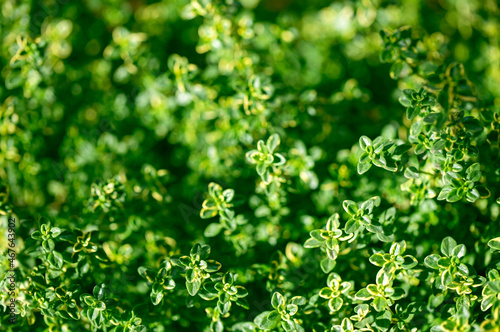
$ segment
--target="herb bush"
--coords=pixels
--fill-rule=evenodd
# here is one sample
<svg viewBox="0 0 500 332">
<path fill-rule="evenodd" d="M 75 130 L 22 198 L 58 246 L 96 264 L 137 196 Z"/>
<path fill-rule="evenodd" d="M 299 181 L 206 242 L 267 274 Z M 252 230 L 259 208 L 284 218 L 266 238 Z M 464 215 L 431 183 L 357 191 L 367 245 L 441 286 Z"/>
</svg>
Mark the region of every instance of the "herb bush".
<svg viewBox="0 0 500 332">
<path fill-rule="evenodd" d="M 347 1 L 195 0 L 133 1 L 6 0 L 1 3 L 0 172 L 2 331 L 500 331 L 500 310 L 500 149 L 500 9 L 495 0 L 389 1 L 379 0 Z M 11 292 L 7 276 L 13 259 L 8 250 L 15 244 L 15 290 Z M 16 219 L 15 241 L 8 237 L 8 219 Z M 11 298 L 15 304 L 15 322 L 9 322 Z"/>
</svg>

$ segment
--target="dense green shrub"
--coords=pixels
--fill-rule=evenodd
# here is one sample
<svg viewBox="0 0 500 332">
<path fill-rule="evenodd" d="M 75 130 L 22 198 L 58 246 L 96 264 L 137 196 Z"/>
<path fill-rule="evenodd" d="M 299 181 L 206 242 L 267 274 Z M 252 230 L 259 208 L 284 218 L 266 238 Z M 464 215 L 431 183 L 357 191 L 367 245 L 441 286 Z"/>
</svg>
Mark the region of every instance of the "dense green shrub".
<svg viewBox="0 0 500 332">
<path fill-rule="evenodd" d="M 500 44 L 500 8 L 495 0 L 390 1 L 380 0 L 346 1 L 197 0 L 131 1 L 4 0 L 1 4 L 0 169 L 1 331 L 25 331 L 500 331 Z"/>
</svg>

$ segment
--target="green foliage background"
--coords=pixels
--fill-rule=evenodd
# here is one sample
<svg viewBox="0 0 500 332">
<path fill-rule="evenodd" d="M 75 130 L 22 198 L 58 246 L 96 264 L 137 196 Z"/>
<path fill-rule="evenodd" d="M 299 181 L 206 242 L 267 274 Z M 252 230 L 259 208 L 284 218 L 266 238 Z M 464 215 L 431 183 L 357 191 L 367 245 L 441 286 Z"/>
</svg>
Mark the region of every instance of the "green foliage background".
<svg viewBox="0 0 500 332">
<path fill-rule="evenodd" d="M 262 330 L 321 331 L 500 331 L 500 276 L 498 272 L 500 172 L 500 12 L 497 0 L 386 1 L 198 0 L 132 1 L 5 0 L 1 2 L 0 171 L 0 220 L 2 331 L 258 331 Z M 16 218 L 16 294 L 9 297 L 7 277 L 10 264 L 8 218 Z M 16 298 L 16 324 L 9 323 L 9 298 Z"/>
</svg>

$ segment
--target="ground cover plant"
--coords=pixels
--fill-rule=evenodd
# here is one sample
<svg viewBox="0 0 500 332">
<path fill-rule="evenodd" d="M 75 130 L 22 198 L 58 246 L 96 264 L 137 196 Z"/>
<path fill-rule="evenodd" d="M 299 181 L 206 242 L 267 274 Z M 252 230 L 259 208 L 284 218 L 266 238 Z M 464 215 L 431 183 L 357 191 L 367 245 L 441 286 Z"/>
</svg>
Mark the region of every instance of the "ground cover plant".
<svg viewBox="0 0 500 332">
<path fill-rule="evenodd" d="M 1 64 L 0 107 L 0 289 L 1 331 L 402 331 L 500 331 L 500 8 L 495 0 L 387 1 L 195 0 L 133 1 L 4 0 L 0 5 Z"/>
</svg>

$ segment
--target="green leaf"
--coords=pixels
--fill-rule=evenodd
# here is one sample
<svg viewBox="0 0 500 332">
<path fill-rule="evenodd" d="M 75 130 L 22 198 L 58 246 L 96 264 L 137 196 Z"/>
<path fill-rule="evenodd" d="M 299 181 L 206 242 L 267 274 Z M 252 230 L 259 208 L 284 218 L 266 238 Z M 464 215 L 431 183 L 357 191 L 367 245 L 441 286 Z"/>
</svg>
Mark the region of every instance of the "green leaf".
<svg viewBox="0 0 500 332">
<path fill-rule="evenodd" d="M 398 243 L 393 243 L 390 248 L 389 253 L 396 256 L 402 254 L 402 250 L 403 252 L 405 248 L 403 244 L 403 251 L 400 244 Z"/>
<path fill-rule="evenodd" d="M 225 315 L 229 312 L 231 305 L 231 303 L 228 298 L 228 301 L 224 303 L 220 301 L 218 302 L 217 303 L 217 308 L 218 308 L 221 315 Z"/>
<path fill-rule="evenodd" d="M 74 307 L 68 306 L 67 309 L 67 315 L 71 318 L 75 320 L 79 320 L 81 316 L 80 317 L 80 312 L 76 306 Z"/>
<path fill-rule="evenodd" d="M 453 255 L 453 250 L 457 245 L 456 241 L 451 237 L 449 236 L 442 240 L 441 247 L 441 251 L 444 255 L 448 257 L 452 257 Z"/>
<path fill-rule="evenodd" d="M 191 296 L 195 296 L 198 292 L 200 288 L 201 284 L 201 280 L 199 279 L 194 279 L 192 282 L 186 281 L 186 287 L 188 292 Z"/>
<path fill-rule="evenodd" d="M 424 264 L 428 267 L 434 269 L 439 269 L 438 262 L 438 261 L 440 258 L 440 256 L 435 254 L 434 254 L 427 256 L 424 260 Z"/>
<path fill-rule="evenodd" d="M 500 279 L 496 278 L 491 278 L 489 279 L 494 279 L 496 280 L 489 281 L 484 289 L 483 294 L 484 295 L 488 296 L 493 294 L 496 295 L 500 294 Z M 489 276 L 493 274 L 492 272 L 494 271 L 499 272 L 495 270 L 491 270 L 488 275 Z M 498 276 L 499 275 L 495 276 L 498 277 Z"/>
<path fill-rule="evenodd" d="M 93 294 L 96 299 L 101 300 L 105 299 L 106 298 L 109 291 L 106 284 L 104 283 L 100 283 L 93 288 Z"/>
<path fill-rule="evenodd" d="M 375 154 L 380 154 L 382 151 L 387 149 L 387 147 L 385 144 L 386 141 L 384 137 L 380 136 L 378 136 L 373 142 L 373 149 Z"/>
<path fill-rule="evenodd" d="M 436 295 L 432 294 L 430 295 L 429 299 L 429 303 L 431 307 L 435 308 L 441 305 L 443 302 L 445 298 L 444 294 L 442 293 Z"/>
<path fill-rule="evenodd" d="M 313 248 L 321 246 L 324 242 L 324 241 L 321 242 L 314 238 L 310 238 L 304 243 L 304 247 L 307 248 Z"/>
<path fill-rule="evenodd" d="M 411 101 L 408 97 L 408 96 L 403 93 L 403 95 L 399 97 L 398 102 L 399 100 L 400 104 L 404 106 L 405 107 L 410 107 L 411 103 Z"/>
<path fill-rule="evenodd" d="M 421 110 L 419 107 L 408 107 L 406 111 L 406 116 L 408 120 L 412 120 L 417 116 L 418 116 Z"/>
<path fill-rule="evenodd" d="M 330 237 L 325 241 L 326 247 L 327 249 L 332 250 L 336 249 L 338 246 L 338 240 L 336 238 Z M 334 259 L 336 258 L 331 258 Z"/>
<path fill-rule="evenodd" d="M 171 263 L 177 266 L 186 267 L 191 263 L 191 258 L 188 256 L 183 256 L 175 255 L 170 257 L 170 261 L 173 262 Z"/>
<path fill-rule="evenodd" d="M 462 275 L 463 277 L 467 277 L 469 274 L 469 270 L 467 266 L 465 265 L 466 264 L 460 263 L 457 268 L 458 273 Z"/>
<path fill-rule="evenodd" d="M 61 233 L 62 231 L 61 229 L 57 227 L 54 227 L 50 229 L 51 236 L 54 238 L 58 237 Z"/>
<path fill-rule="evenodd" d="M 322 270 L 324 273 L 328 273 L 331 271 L 332 271 L 336 264 L 336 262 L 328 257 L 323 259 L 320 262 L 320 266 Z"/>
<path fill-rule="evenodd" d="M 357 214 L 358 209 L 357 204 L 353 201 L 348 200 L 344 200 L 342 204 L 342 205 L 344 209 L 348 214 L 352 216 Z"/>
<path fill-rule="evenodd" d="M 261 176 L 262 181 L 266 184 L 270 184 L 272 180 L 272 176 L 269 170 L 270 169 L 266 169 L 265 173 L 262 175 Z"/>
<path fill-rule="evenodd" d="M 366 173 L 372 166 L 373 165 L 369 162 L 361 163 L 360 161 L 357 165 L 357 171 L 359 175 Z"/>
<path fill-rule="evenodd" d="M 405 257 L 404 255 L 404 262 L 402 265 L 403 268 L 406 269 L 411 269 L 417 265 L 418 263 L 417 259 L 414 257 L 410 255 L 406 255 Z"/>
<path fill-rule="evenodd" d="M 327 299 L 331 297 L 333 292 L 330 288 L 326 287 L 323 287 L 319 292 L 319 296 Z"/>
<path fill-rule="evenodd" d="M 236 288 L 237 293 L 236 294 L 237 297 L 240 298 L 246 297 L 248 295 L 248 291 L 244 287 L 240 286 L 235 286 Z"/>
<path fill-rule="evenodd" d="M 398 300 L 406 296 L 406 294 L 403 288 L 397 287 L 395 287 L 394 290 L 393 294 L 389 297 L 394 300 Z"/>
<path fill-rule="evenodd" d="M 223 322 L 219 319 L 214 322 L 215 321 L 212 321 L 210 327 L 211 327 L 211 331 L 216 332 L 223 332 L 224 328 Z"/>
<path fill-rule="evenodd" d="M 334 259 L 335 261 L 338 255 L 337 249 L 331 249 L 327 247 L 326 250 L 327 254 L 329 259 L 334 261 Z M 334 240 L 336 239 L 331 239 Z"/>
<path fill-rule="evenodd" d="M 281 320 L 281 316 L 275 309 L 274 311 L 268 312 L 264 312 L 262 317 L 260 317 L 262 314 L 256 317 L 255 321 L 254 321 L 259 328 L 265 330 L 270 330 L 275 328 L 280 324 Z"/>
<path fill-rule="evenodd" d="M 393 154 L 394 156 L 398 156 L 402 155 L 408 151 L 412 148 L 412 145 L 410 144 L 401 144 L 397 146 L 396 147 Z"/>
<path fill-rule="evenodd" d="M 235 193 L 236 192 L 232 189 L 227 189 L 222 192 L 222 196 L 224 197 L 224 201 L 227 202 L 231 202 L 233 200 Z"/>
<path fill-rule="evenodd" d="M 395 239 L 395 235 L 393 234 L 388 235 L 381 233 L 377 233 L 376 235 L 377 237 L 380 241 L 389 243 L 394 241 Z"/>
<path fill-rule="evenodd" d="M 294 304 L 298 306 L 301 306 L 306 304 L 307 300 L 305 297 L 300 296 L 296 296 L 292 298 L 291 298 L 289 302 L 290 304 Z"/>
<path fill-rule="evenodd" d="M 257 170 L 258 175 L 262 177 L 266 171 L 268 166 L 268 165 L 262 162 L 258 163 L 260 164 L 257 164 L 256 170 Z"/>
<path fill-rule="evenodd" d="M 373 255 L 369 258 L 369 261 L 376 266 L 378 266 L 380 267 L 384 265 L 386 261 L 383 256 L 382 254 L 378 253 Z"/>
<path fill-rule="evenodd" d="M 217 223 L 212 223 L 208 225 L 204 232 L 204 236 L 207 237 L 213 237 L 219 234 L 223 227 L 221 224 Z"/>
<path fill-rule="evenodd" d="M 151 292 L 150 296 L 151 300 L 154 305 L 158 305 L 161 301 L 163 298 L 163 292 Z"/>
<path fill-rule="evenodd" d="M 212 218 L 216 216 L 218 212 L 218 210 L 214 208 L 209 209 L 205 208 L 202 208 L 201 212 L 200 210 L 200 217 L 203 219 L 207 219 Z"/>
<path fill-rule="evenodd" d="M 411 68 L 406 62 L 399 60 L 395 62 L 394 62 L 390 69 L 390 77 L 395 80 L 401 78 L 405 77 L 411 73 Z"/>
<path fill-rule="evenodd" d="M 376 167 L 384 168 L 386 165 L 386 160 L 383 156 L 379 156 L 379 157 L 372 160 L 373 165 L 378 166 Z"/>
<path fill-rule="evenodd" d="M 267 145 L 268 148 L 270 153 L 273 153 L 277 147 L 280 143 L 280 138 L 278 134 L 273 134 L 268 138 Z"/>
<path fill-rule="evenodd" d="M 191 257 L 200 256 L 201 258 L 201 254 L 202 248 L 200 243 L 196 243 L 192 248 L 190 252 L 190 255 Z"/>
<path fill-rule="evenodd" d="M 480 195 L 477 189 L 473 189 L 467 192 L 466 197 L 467 201 L 474 203 L 476 200 L 480 198 Z"/>
<path fill-rule="evenodd" d="M 53 240 L 51 239 L 47 239 L 49 240 L 44 240 L 42 243 L 42 247 L 46 252 L 50 252 L 54 250 L 55 246 L 55 244 Z"/>
<path fill-rule="evenodd" d="M 480 132 L 484 130 L 484 127 L 479 119 L 477 119 L 471 116 L 467 116 L 462 119 L 462 122 L 467 130 L 473 132 Z"/>
<path fill-rule="evenodd" d="M 59 252 L 55 251 L 51 251 L 48 255 L 48 259 L 49 263 L 57 269 L 61 269 L 63 265 L 63 259 L 62 255 Z"/>
<path fill-rule="evenodd" d="M 414 153 L 417 155 L 424 153 L 426 151 L 426 147 L 421 143 L 420 143 L 416 145 L 414 149 Z"/>
<path fill-rule="evenodd" d="M 392 172 L 396 172 L 398 169 L 397 164 L 392 160 L 386 160 L 386 162 L 385 166 L 382 167 L 387 170 Z"/>
<path fill-rule="evenodd" d="M 259 140 L 257 144 L 257 148 L 259 152 L 266 154 L 268 154 L 269 151 L 266 145 L 263 140 Z"/>
<path fill-rule="evenodd" d="M 271 303 L 273 307 L 274 308 L 276 309 L 281 306 L 284 306 L 285 302 L 285 300 L 282 294 L 278 292 L 274 292 L 272 298 Z"/>
<path fill-rule="evenodd" d="M 244 298 L 238 298 L 235 303 L 237 305 L 243 308 L 248 310 L 249 308 L 248 300 Z"/>
<path fill-rule="evenodd" d="M 447 287 L 453 280 L 452 276 L 448 270 L 445 270 L 441 275 L 441 279 L 440 279 L 443 286 Z"/>
<path fill-rule="evenodd" d="M 374 297 L 370 294 L 366 288 L 362 288 L 355 294 L 355 298 L 359 300 L 364 300 L 362 301 L 368 300 Z"/>
<path fill-rule="evenodd" d="M 175 281 L 171 279 L 167 279 L 167 282 L 162 286 L 166 289 L 169 290 L 174 289 L 176 285 Z"/>
<path fill-rule="evenodd" d="M 341 298 L 337 297 L 329 300 L 328 305 L 331 311 L 335 312 L 341 309 L 342 305 L 343 305 L 343 301 Z"/>
<path fill-rule="evenodd" d="M 287 304 L 286 306 L 286 310 L 290 316 L 292 316 L 296 314 L 298 310 L 298 306 L 294 304 Z"/>
<path fill-rule="evenodd" d="M 220 302 L 224 304 L 230 301 L 230 295 L 226 292 L 223 291 L 220 295 L 219 298 L 219 302 Z"/>
<path fill-rule="evenodd" d="M 455 202 L 459 201 L 463 197 L 459 189 L 451 189 L 448 193 L 446 200 L 449 202 Z"/>
<path fill-rule="evenodd" d="M 35 231 L 32 233 L 31 232 L 31 237 L 36 240 L 38 240 L 42 239 L 42 235 L 40 231 L 37 230 Z"/>
<path fill-rule="evenodd" d="M 497 300 L 495 296 L 490 296 L 484 297 L 484 295 L 481 304 L 481 310 L 483 311 L 487 311 Z"/>
<path fill-rule="evenodd" d="M 281 324 L 284 330 L 287 331 L 294 331 L 295 325 L 293 321 L 285 319 L 281 321 Z"/>
<path fill-rule="evenodd" d="M 322 234 L 324 231 L 320 229 L 316 229 L 312 231 L 311 230 L 310 235 L 311 237 L 321 242 L 327 241 L 326 240 L 323 236 L 322 238 Z"/>
<path fill-rule="evenodd" d="M 252 164 L 254 164 L 258 163 L 259 159 L 259 158 L 261 154 L 259 151 L 255 150 L 249 150 L 245 155 L 246 161 Z"/>
<path fill-rule="evenodd" d="M 378 296 L 376 297 L 375 297 L 372 303 L 372 305 L 377 312 L 380 312 L 387 307 L 387 301 L 384 297 Z"/>
<path fill-rule="evenodd" d="M 381 285 L 386 286 L 390 283 L 391 279 L 391 275 L 388 274 L 385 269 L 378 270 L 380 271 L 377 273 L 376 280 L 377 285 Z M 373 286 L 375 290 L 377 286 L 373 285 L 368 285 L 367 287 L 368 291 L 370 291 L 370 287 Z M 386 269 L 391 270 L 391 268 L 389 265 Z M 379 291 L 377 291 L 373 293 L 375 294 Z M 391 263 L 387 265 L 394 264 L 392 263 Z"/>
<path fill-rule="evenodd" d="M 382 331 L 386 331 L 389 329 L 391 325 L 392 315 L 390 311 L 386 310 L 377 315 L 377 316 L 375 320 L 375 325 Z"/>
<path fill-rule="evenodd" d="M 500 237 L 496 237 L 488 241 L 488 245 L 492 250 L 496 251 L 500 251 Z"/>
<path fill-rule="evenodd" d="M 364 152 L 359 156 L 358 161 L 360 163 L 369 163 L 370 161 L 370 154 L 366 152 Z M 359 169 L 359 164 L 358 167 Z"/>
<path fill-rule="evenodd" d="M 222 217 L 227 220 L 232 220 L 234 218 L 235 214 L 235 212 L 233 210 L 225 208 L 221 213 L 221 217 Z"/>
<path fill-rule="evenodd" d="M 12 71 L 6 76 L 4 84 L 7 89 L 7 90 L 11 90 L 21 86 L 23 85 L 24 81 L 21 75 L 16 75 L 14 71 Z"/>
<path fill-rule="evenodd" d="M 255 317 L 253 322 L 254 322 L 255 325 L 261 329 L 265 329 L 265 327 L 263 325 L 265 320 L 267 320 L 267 316 L 269 315 L 270 311 L 264 311 Z"/>
<path fill-rule="evenodd" d="M 451 262 L 450 258 L 446 257 L 441 257 L 438 261 L 438 266 L 442 268 L 449 268 L 451 264 Z"/>
<path fill-rule="evenodd" d="M 274 155 L 275 159 L 275 163 L 274 161 L 273 165 L 278 166 L 284 165 L 286 162 L 286 160 L 284 156 L 278 153 L 275 153 Z"/>
<path fill-rule="evenodd" d="M 444 200 L 446 199 L 453 188 L 451 186 L 447 186 L 442 189 L 437 198 L 437 200 Z"/>
<path fill-rule="evenodd" d="M 474 182 L 475 182 L 479 181 L 481 177 L 480 165 L 479 163 L 475 163 L 470 166 L 466 169 L 467 180 Z"/>
<path fill-rule="evenodd" d="M 41 233 L 44 235 L 48 235 L 50 228 L 50 220 L 46 225 L 45 223 L 40 226 Z M 42 222 L 42 219 L 39 221 Z M 45 221 L 44 217 L 43 220 L 44 221 Z"/>
<path fill-rule="evenodd" d="M 462 244 L 455 246 L 452 252 L 452 256 L 460 258 L 464 257 L 466 253 L 466 249 L 465 245 Z"/>
<path fill-rule="evenodd" d="M 354 331 L 354 327 L 350 319 L 349 318 L 345 318 L 342 320 L 341 327 L 341 332 L 350 332 Z"/>
<path fill-rule="evenodd" d="M 354 219 L 351 219 L 347 221 L 344 229 L 346 233 L 351 234 L 349 233 L 353 233 L 360 228 L 358 227 L 360 226 L 358 220 Z"/>
<path fill-rule="evenodd" d="M 222 188 L 218 183 L 212 182 L 210 182 L 208 187 L 208 191 L 211 197 L 212 196 L 219 196 L 222 192 Z"/>
<path fill-rule="evenodd" d="M 419 173 L 417 169 L 415 167 L 411 167 L 411 166 L 407 168 L 406 168 L 404 172 L 404 176 L 407 178 L 417 178 L 419 177 Z"/>
<path fill-rule="evenodd" d="M 433 112 L 428 114 L 424 117 L 423 122 L 429 124 L 434 124 L 442 118 L 442 114 L 440 113 Z"/>
<path fill-rule="evenodd" d="M 205 269 L 205 271 L 210 273 L 218 271 L 222 266 L 220 263 L 214 260 L 208 260 L 206 261 L 207 265 Z"/>
<path fill-rule="evenodd" d="M 359 140 L 359 142 L 360 146 L 363 151 L 366 151 L 368 146 L 372 146 L 372 140 L 366 136 L 361 136 Z"/>
</svg>

